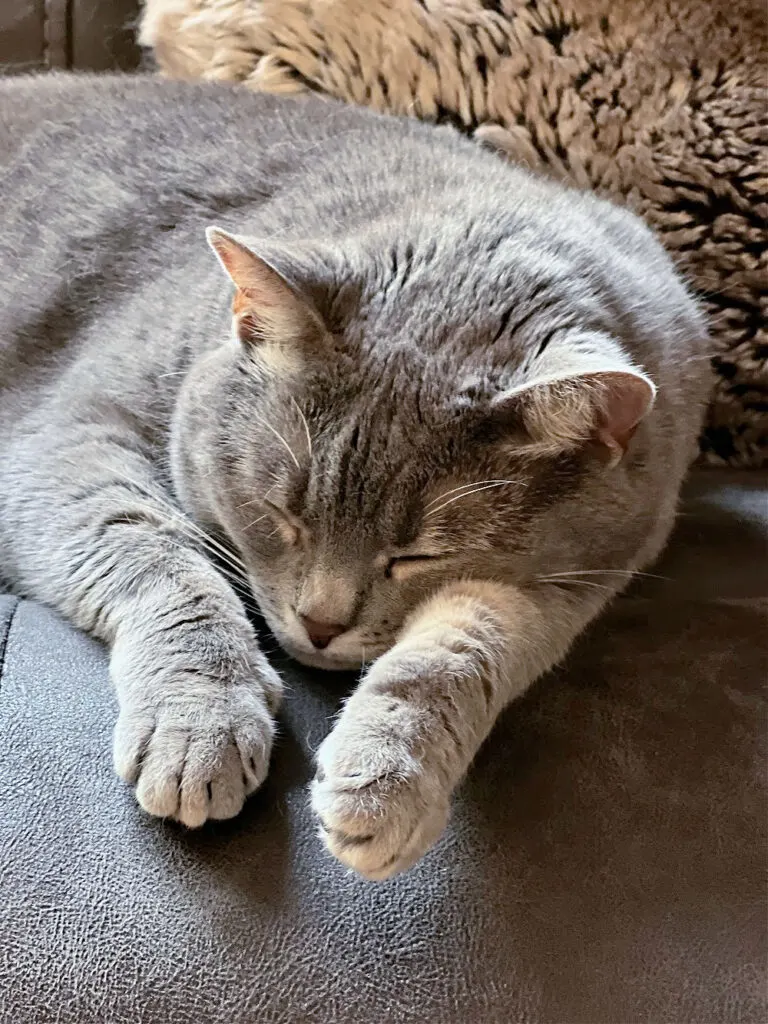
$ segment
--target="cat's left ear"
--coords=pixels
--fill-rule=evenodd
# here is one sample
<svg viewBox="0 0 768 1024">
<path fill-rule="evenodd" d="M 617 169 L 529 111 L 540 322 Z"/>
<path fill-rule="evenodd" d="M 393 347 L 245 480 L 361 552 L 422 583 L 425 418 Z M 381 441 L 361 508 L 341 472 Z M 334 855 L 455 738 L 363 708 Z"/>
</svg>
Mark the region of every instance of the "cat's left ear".
<svg viewBox="0 0 768 1024">
<path fill-rule="evenodd" d="M 246 346 L 267 344 L 290 345 L 320 329 L 319 319 L 309 305 L 273 265 L 236 238 L 219 228 L 213 226 L 206 229 L 206 237 L 224 270 L 236 287 L 233 303 L 233 319 L 237 336 Z"/>
<path fill-rule="evenodd" d="M 521 424 L 533 452 L 549 454 L 591 445 L 598 456 L 613 466 L 621 460 L 639 424 L 652 407 L 656 392 L 655 385 L 643 372 L 633 367 L 533 380 L 495 400 L 497 411 L 514 410 L 516 421 Z"/>
</svg>

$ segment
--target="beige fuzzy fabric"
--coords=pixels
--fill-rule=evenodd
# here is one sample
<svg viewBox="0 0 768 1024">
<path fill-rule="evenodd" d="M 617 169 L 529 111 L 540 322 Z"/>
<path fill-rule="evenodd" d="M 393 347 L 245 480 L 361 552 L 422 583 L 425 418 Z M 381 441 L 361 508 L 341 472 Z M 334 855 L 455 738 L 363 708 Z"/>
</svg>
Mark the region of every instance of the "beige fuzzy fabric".
<svg viewBox="0 0 768 1024">
<path fill-rule="evenodd" d="M 711 461 L 753 466 L 768 463 L 768 369 L 766 224 L 768 220 L 768 167 L 766 3 L 759 0 L 153 0 L 146 0 L 141 36 L 165 74 L 175 77 L 241 81 L 252 89 L 289 93 L 310 89 L 374 108 L 452 124 L 519 161 L 629 203 L 655 228 L 709 308 L 717 352 L 715 394 L 702 449 Z"/>
</svg>

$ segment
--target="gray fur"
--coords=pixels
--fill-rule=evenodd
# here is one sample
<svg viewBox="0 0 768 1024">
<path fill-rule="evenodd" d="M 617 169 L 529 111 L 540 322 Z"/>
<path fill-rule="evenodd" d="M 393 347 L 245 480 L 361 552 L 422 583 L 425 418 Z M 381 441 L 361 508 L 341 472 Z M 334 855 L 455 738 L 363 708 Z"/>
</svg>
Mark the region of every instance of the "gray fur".
<svg viewBox="0 0 768 1024">
<path fill-rule="evenodd" d="M 680 481 L 693 454 L 707 388 L 706 327 L 660 246 L 633 215 L 503 164 L 451 132 L 314 99 L 284 100 L 229 89 L 137 79 L 54 78 L 0 82 L 3 227 L 0 252 L 0 571 L 16 591 L 44 601 L 110 646 L 119 709 L 114 762 L 148 811 L 194 825 L 235 814 L 266 774 L 281 682 L 260 651 L 241 599 L 247 579 L 273 632 L 291 654 L 324 668 L 370 666 L 320 750 L 313 799 L 329 847 L 342 861 L 376 879 L 412 864 L 438 836 L 447 818 L 450 796 L 501 709 L 560 657 L 607 600 L 656 557 L 673 523 Z M 231 339 L 231 287 L 206 242 L 203 230 L 213 223 L 234 234 L 289 283 L 303 331 L 288 340 L 260 327 L 246 343 Z M 595 427 L 614 379 L 648 390 L 647 377 L 659 390 L 621 460 L 602 458 Z M 347 627 L 323 652 L 312 648 L 296 614 Z M 448 553 L 431 563 L 389 563 L 396 554 Z"/>
</svg>

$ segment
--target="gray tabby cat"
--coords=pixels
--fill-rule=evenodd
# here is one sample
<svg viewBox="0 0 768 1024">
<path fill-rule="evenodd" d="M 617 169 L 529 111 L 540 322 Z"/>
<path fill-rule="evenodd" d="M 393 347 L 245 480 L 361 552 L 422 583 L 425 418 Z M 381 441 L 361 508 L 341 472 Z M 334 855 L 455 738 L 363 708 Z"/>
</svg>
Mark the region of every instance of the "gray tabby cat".
<svg viewBox="0 0 768 1024">
<path fill-rule="evenodd" d="M 674 521 L 679 486 L 694 449 L 707 387 L 705 323 L 663 251 L 634 215 L 512 168 L 446 130 L 311 99 L 283 100 L 234 90 L 123 78 L 10 80 L 0 85 L 3 232 L 0 241 L 0 570 L 15 591 L 47 603 L 111 648 L 111 671 L 120 706 L 114 741 L 115 766 L 147 811 L 192 826 L 236 814 L 267 773 L 281 683 L 259 648 L 240 595 L 246 580 L 279 643 L 299 661 L 330 670 L 365 666 L 362 679 L 318 753 L 312 801 L 330 851 L 368 878 L 382 879 L 415 863 L 447 823 L 451 795 L 502 709 L 564 655 L 574 639 L 631 577 L 657 557 Z"/>
</svg>

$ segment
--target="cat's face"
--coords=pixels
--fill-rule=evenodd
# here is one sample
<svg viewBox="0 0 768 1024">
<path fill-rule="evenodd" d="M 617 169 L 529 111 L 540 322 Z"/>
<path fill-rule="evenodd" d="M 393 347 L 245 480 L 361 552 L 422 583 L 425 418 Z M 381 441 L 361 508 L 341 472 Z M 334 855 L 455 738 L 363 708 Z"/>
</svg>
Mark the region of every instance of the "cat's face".
<svg viewBox="0 0 768 1024">
<path fill-rule="evenodd" d="M 365 330 L 335 333 L 266 266 L 254 263 L 226 235 L 219 255 L 238 286 L 234 304 L 235 340 L 202 360 L 187 380 L 178 405 L 174 467 L 177 490 L 198 522 L 224 533 L 244 563 L 262 612 L 280 644 L 299 661 L 325 668 L 352 668 L 371 660 L 393 645 L 406 618 L 435 590 L 462 577 L 524 582 L 531 569 L 541 514 L 575 488 L 596 459 L 585 448 L 603 428 L 603 452 L 622 447 L 652 399 L 652 386 L 632 372 L 575 381 L 572 370 L 553 382 L 551 373 L 536 387 L 510 384 L 505 362 L 482 361 L 483 337 L 468 346 L 464 362 L 451 347 L 426 354 L 417 344 L 385 346 L 367 343 Z M 617 395 L 623 411 L 610 407 Z"/>
<path fill-rule="evenodd" d="M 507 578 L 514 574 L 532 517 L 563 487 L 573 484 L 579 469 L 570 459 L 548 461 L 545 474 L 540 463 L 510 457 L 501 431 L 460 402 L 419 406 L 426 378 L 417 381 L 394 372 L 389 386 L 382 366 L 366 381 L 356 374 L 353 388 L 338 367 L 306 369 L 299 379 L 281 373 L 261 374 L 252 365 L 233 373 L 228 356 L 219 354 L 206 365 L 204 376 L 216 381 L 230 412 L 202 440 L 205 451 L 215 453 L 198 477 L 217 480 L 216 488 L 195 509 L 195 515 L 224 531 L 247 566 L 250 583 L 269 625 L 282 647 L 303 662 L 321 667 L 351 668 L 375 658 L 392 645 L 405 619 L 426 596 L 448 582 L 464 577 Z"/>
</svg>

